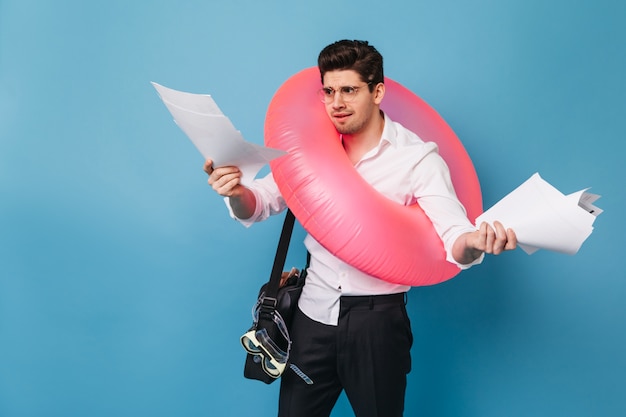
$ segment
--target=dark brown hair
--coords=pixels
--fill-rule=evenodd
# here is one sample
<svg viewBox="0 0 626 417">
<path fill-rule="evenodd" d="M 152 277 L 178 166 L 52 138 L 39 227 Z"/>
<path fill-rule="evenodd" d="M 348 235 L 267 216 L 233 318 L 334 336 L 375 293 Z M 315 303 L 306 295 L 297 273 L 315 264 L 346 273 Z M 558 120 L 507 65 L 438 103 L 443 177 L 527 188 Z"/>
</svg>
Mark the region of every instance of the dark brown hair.
<svg viewBox="0 0 626 417">
<path fill-rule="evenodd" d="M 371 83 L 369 86 L 370 92 L 378 82 L 384 82 L 383 63 L 383 57 L 375 48 L 366 41 L 354 40 L 341 40 L 325 47 L 320 53 L 318 57 L 318 65 L 322 82 L 326 72 L 337 70 L 354 70 L 359 74 L 363 82 Z"/>
</svg>

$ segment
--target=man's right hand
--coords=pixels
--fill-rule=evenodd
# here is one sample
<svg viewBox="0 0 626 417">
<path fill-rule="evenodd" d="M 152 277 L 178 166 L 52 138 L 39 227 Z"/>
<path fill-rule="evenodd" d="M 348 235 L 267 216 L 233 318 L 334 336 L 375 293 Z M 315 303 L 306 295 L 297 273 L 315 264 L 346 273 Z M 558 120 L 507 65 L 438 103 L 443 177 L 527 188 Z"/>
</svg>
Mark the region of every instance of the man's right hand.
<svg viewBox="0 0 626 417">
<path fill-rule="evenodd" d="M 209 175 L 208 184 L 220 195 L 226 197 L 239 197 L 243 192 L 244 187 L 240 184 L 241 172 L 236 166 L 228 166 L 216 168 L 213 167 L 213 161 L 210 159 L 206 159 L 203 169 Z"/>
<path fill-rule="evenodd" d="M 208 183 L 219 195 L 229 198 L 230 205 L 235 216 L 241 219 L 248 219 L 254 214 L 256 206 L 256 198 L 253 192 L 248 188 L 242 185 L 240 181 L 242 174 L 238 167 L 233 166 L 229 166 L 214 168 L 212 159 L 206 159 L 203 169 L 209 176 Z"/>
</svg>

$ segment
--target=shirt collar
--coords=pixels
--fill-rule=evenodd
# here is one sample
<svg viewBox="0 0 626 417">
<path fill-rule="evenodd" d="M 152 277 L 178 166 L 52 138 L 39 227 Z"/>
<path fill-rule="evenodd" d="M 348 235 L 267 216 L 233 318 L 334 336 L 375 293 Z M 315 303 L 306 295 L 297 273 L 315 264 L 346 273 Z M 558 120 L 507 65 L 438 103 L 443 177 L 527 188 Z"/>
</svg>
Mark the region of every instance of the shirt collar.
<svg viewBox="0 0 626 417">
<path fill-rule="evenodd" d="M 384 114 L 384 121 L 385 121 L 380 143 L 379 146 L 382 146 L 386 142 L 395 147 L 396 147 L 397 143 L 397 135 L 396 128 L 392 120 L 388 117 L 386 113 L 382 113 Z"/>
</svg>

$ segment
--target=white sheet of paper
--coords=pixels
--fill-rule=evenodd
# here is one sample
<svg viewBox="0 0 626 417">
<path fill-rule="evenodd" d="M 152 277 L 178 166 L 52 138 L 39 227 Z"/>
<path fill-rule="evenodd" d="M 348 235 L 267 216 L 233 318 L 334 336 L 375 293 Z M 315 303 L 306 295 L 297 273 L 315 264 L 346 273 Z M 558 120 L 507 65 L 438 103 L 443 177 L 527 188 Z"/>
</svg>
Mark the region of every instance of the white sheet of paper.
<svg viewBox="0 0 626 417">
<path fill-rule="evenodd" d="M 535 172 L 530 178 L 477 218 L 476 225 L 485 222 L 492 224 L 496 220 L 501 222 L 505 227 L 513 229 L 517 236 L 519 245 L 526 253 L 531 254 L 540 249 L 545 249 L 568 254 L 576 254 L 583 243 L 593 231 L 593 223 L 595 219 L 603 211 L 592 204 L 601 196 L 588 193 L 586 189 L 566 196 L 541 178 L 539 174 Z"/>
<path fill-rule="evenodd" d="M 160 97 L 172 115 L 176 123 L 190 139 L 205 159 L 212 159 L 215 167 L 226 166 L 238 166 L 242 173 L 241 181 L 243 185 L 249 185 L 263 166 L 273 159 L 286 154 L 284 151 L 266 147 L 245 141 L 242 135 L 222 112 L 210 95 L 202 94 L 196 94 L 174 90 L 152 82 Z"/>
</svg>

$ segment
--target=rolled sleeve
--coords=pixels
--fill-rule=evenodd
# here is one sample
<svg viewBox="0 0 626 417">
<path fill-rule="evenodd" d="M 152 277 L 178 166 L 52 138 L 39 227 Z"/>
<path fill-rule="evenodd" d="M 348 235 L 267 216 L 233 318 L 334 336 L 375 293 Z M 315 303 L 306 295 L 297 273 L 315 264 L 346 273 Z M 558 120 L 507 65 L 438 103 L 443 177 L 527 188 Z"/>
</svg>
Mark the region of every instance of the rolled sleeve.
<svg viewBox="0 0 626 417">
<path fill-rule="evenodd" d="M 255 196 L 256 205 L 253 215 L 247 219 L 238 218 L 234 213 L 228 197 L 223 198 L 230 216 L 246 227 L 248 227 L 257 222 L 264 221 L 272 215 L 277 214 L 284 210 L 287 206 L 275 182 L 271 173 L 260 179 L 254 180 L 249 188 Z"/>
<path fill-rule="evenodd" d="M 453 187 L 448 168 L 443 158 L 437 153 L 436 149 L 424 157 L 416 167 L 413 173 L 417 181 L 415 198 L 431 221 L 442 241 L 446 252 L 446 260 L 456 265 L 462 269 L 467 269 L 472 266 L 481 263 L 484 258 L 484 254 L 470 264 L 459 264 L 452 255 L 452 248 L 457 239 L 464 233 L 477 231 L 475 227 L 469 220 L 465 209 L 459 200 Z"/>
</svg>

